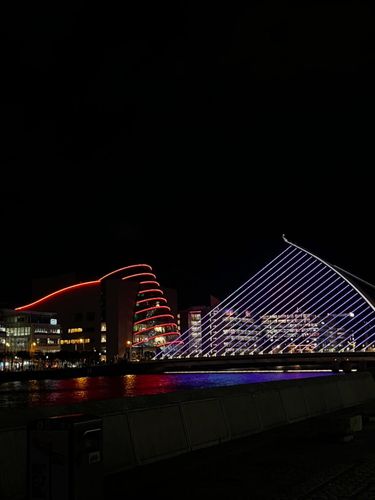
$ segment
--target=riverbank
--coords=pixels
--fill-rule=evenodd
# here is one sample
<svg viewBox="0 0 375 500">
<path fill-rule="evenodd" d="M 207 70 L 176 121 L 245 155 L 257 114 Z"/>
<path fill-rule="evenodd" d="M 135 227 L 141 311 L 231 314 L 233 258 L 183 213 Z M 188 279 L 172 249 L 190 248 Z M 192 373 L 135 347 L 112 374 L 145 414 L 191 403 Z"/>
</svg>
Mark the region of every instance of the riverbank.
<svg viewBox="0 0 375 500">
<path fill-rule="evenodd" d="M 303 371 L 327 370 L 337 373 L 341 371 L 348 373 L 352 371 L 369 371 L 375 374 L 375 353 L 358 353 L 341 353 L 326 353 L 264 356 L 262 355 L 213 358 L 193 358 L 131 362 L 122 359 L 119 363 L 84 366 L 75 368 L 55 368 L 40 370 L 8 371 L 0 372 L 0 383 L 14 381 L 61 379 L 83 377 L 140 374 L 156 374 L 177 372 L 212 371 L 220 371 L 225 372 L 229 370 L 255 370 L 268 371 L 272 370 L 291 371 Z"/>
<path fill-rule="evenodd" d="M 201 449 L 264 433 L 270 430 L 361 405 L 375 398 L 375 384 L 370 374 L 358 373 L 349 375 L 338 375 L 293 381 L 273 382 L 177 392 L 147 396 L 101 401 L 92 401 L 57 407 L 32 408 L 3 411 L 0 421 L 0 498 L 6 500 L 24 500 L 27 493 L 27 442 L 30 423 L 53 416 L 69 415 L 73 418 L 79 418 L 77 414 L 82 414 L 87 418 L 99 418 L 102 422 L 102 439 L 98 437 L 97 442 L 99 453 L 103 452 L 102 472 L 105 476 L 120 473 L 123 486 L 133 470 L 173 457 L 176 462 L 179 455 L 187 455 Z M 124 489 L 120 487 L 110 498 L 122 498 Z M 244 487 L 246 492 L 251 492 L 251 485 L 246 474 Z M 179 474 L 179 470 L 173 469 L 172 474 L 168 473 L 165 480 L 172 480 L 173 474 Z M 193 477 L 189 474 L 180 474 L 179 481 Z M 230 495 L 226 498 L 250 498 L 250 494 L 242 497 Z M 167 469 L 160 464 L 162 477 Z M 101 427 L 95 424 L 95 432 L 100 431 Z M 169 490 L 163 480 L 164 492 Z M 78 445 L 81 438 L 77 433 Z M 287 445 L 284 453 L 289 453 Z M 140 493 L 144 491 L 140 485 Z"/>
<path fill-rule="evenodd" d="M 150 374 L 174 372 L 214 371 L 243 370 L 259 370 L 263 371 L 276 370 L 300 371 L 329 370 L 337 373 L 341 371 L 349 373 L 353 371 L 368 371 L 375 372 L 375 353 L 364 353 L 360 352 L 350 353 L 327 353 L 314 353 L 271 355 L 236 356 L 204 358 L 186 358 L 166 360 L 156 360 L 133 362 L 122 360 L 117 363 L 85 366 L 74 368 L 55 368 L 40 370 L 6 371 L 0 372 L 0 382 L 52 379 L 58 379 L 97 376 L 135 374 Z"/>
<path fill-rule="evenodd" d="M 131 364 L 123 362 L 118 364 L 86 366 L 73 368 L 54 368 L 42 370 L 7 371 L 0 372 L 0 383 L 5 382 L 15 381 L 38 380 L 57 379 L 72 378 L 92 376 L 121 375 L 121 374 L 132 373 L 131 368 L 132 370 Z"/>
<path fill-rule="evenodd" d="M 345 439 L 329 431 L 334 423 L 342 423 L 342 416 L 348 414 L 347 410 L 270 430 L 262 433 L 224 443 L 214 447 L 201 449 L 170 459 L 111 475 L 105 478 L 104 490 L 108 498 L 119 500 L 124 499 L 124 484 L 128 496 L 150 496 L 154 499 L 171 499 L 176 497 L 176 490 L 172 485 L 174 480 L 178 485 L 178 498 L 183 499 L 200 499 L 303 500 L 375 500 L 375 421 L 368 414 L 375 415 L 375 402 L 349 410 L 349 414 L 363 415 L 363 429 L 349 435 L 353 439 Z"/>
</svg>

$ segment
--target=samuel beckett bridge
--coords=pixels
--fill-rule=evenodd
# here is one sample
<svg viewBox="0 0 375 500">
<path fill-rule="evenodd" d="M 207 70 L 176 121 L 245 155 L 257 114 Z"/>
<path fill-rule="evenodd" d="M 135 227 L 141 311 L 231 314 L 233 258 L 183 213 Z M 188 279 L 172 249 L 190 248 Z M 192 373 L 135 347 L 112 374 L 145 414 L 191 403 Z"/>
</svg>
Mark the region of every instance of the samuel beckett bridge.
<svg viewBox="0 0 375 500">
<path fill-rule="evenodd" d="M 293 364 L 325 361 L 329 364 L 346 361 L 375 359 L 375 305 L 369 294 L 375 287 L 347 272 L 326 262 L 302 247 L 290 242 L 283 236 L 286 247 L 283 251 L 219 304 L 203 316 L 197 315 L 193 323 L 180 337 L 181 343 L 167 346 L 155 355 L 154 361 L 159 361 L 166 365 L 171 361 L 171 366 L 187 366 L 191 368 L 198 365 L 219 366 L 221 361 L 226 366 L 262 365 Z"/>
</svg>

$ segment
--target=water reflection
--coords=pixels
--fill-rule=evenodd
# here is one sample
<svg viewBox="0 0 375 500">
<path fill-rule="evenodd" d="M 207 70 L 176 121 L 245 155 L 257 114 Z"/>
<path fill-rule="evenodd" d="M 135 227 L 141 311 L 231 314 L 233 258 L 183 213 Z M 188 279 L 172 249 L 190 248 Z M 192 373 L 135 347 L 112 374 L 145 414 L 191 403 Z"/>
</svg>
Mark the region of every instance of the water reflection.
<svg viewBox="0 0 375 500">
<path fill-rule="evenodd" d="M 326 372 L 282 373 L 269 373 L 240 372 L 242 373 L 181 373 L 132 375 L 97 377 L 86 377 L 58 380 L 22 381 L 3 383 L 0 387 L 0 408 L 21 408 L 28 407 L 58 405 L 75 403 L 87 400 L 93 400 L 146 395 L 172 392 L 184 390 L 234 385 L 248 383 L 260 383 L 274 380 L 297 379 L 328 375 Z"/>
</svg>

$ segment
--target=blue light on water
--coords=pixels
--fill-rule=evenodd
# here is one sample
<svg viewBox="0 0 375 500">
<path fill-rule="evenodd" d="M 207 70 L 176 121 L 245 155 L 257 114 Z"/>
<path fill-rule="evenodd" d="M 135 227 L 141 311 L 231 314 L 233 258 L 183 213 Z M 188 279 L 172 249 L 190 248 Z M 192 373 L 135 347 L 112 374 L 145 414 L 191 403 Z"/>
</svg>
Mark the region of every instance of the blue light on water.
<svg viewBox="0 0 375 500">
<path fill-rule="evenodd" d="M 96 400 L 157 394 L 187 390 L 228 386 L 241 384 L 260 383 L 275 381 L 306 378 L 329 375 L 329 372 L 278 372 L 233 372 L 175 373 L 130 375 L 108 377 L 86 377 L 57 380 L 49 380 L 14 382 L 3 383 L 0 387 L 0 408 L 20 408 L 42 406 L 65 405 L 90 400 Z"/>
</svg>

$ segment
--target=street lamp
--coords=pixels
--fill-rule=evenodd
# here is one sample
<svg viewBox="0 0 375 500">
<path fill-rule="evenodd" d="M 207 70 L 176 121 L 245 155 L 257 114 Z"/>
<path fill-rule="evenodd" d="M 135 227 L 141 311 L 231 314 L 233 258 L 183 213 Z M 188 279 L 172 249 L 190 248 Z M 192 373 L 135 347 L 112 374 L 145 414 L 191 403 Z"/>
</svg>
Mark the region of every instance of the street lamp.
<svg viewBox="0 0 375 500">
<path fill-rule="evenodd" d="M 9 351 L 10 345 L 10 343 L 6 342 L 5 345 L 5 361 L 4 366 L 5 368 L 8 363 L 8 368 L 9 366 L 11 370 L 12 368 L 12 364 L 9 359 L 8 356 L 10 353 L 10 349 Z"/>
<path fill-rule="evenodd" d="M 130 357 L 131 349 L 132 342 L 128 340 L 127 342 L 126 340 L 126 358 L 129 362 L 130 361 Z"/>
</svg>

